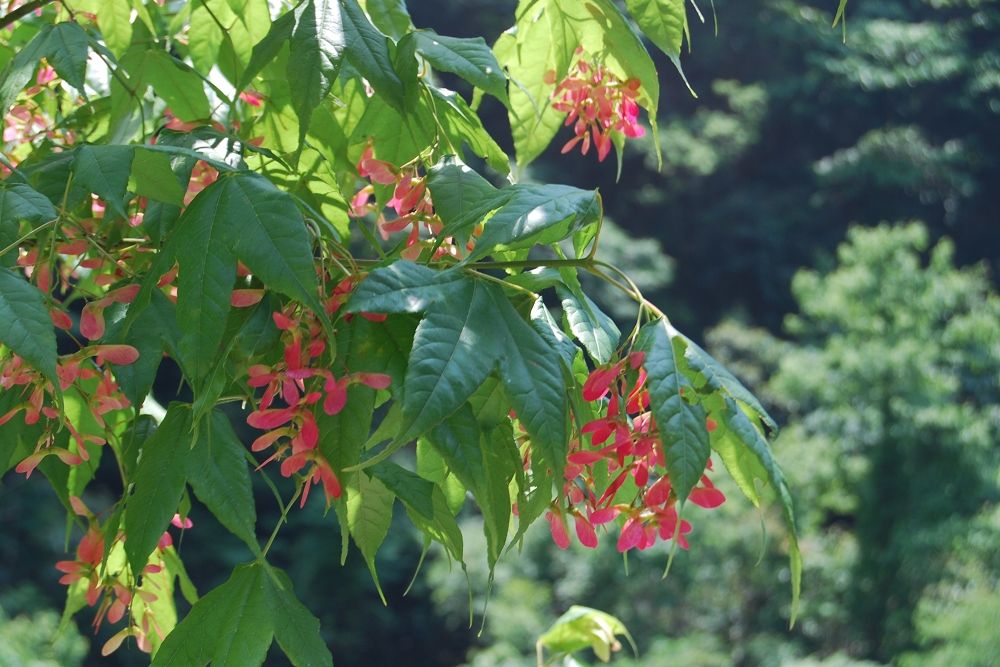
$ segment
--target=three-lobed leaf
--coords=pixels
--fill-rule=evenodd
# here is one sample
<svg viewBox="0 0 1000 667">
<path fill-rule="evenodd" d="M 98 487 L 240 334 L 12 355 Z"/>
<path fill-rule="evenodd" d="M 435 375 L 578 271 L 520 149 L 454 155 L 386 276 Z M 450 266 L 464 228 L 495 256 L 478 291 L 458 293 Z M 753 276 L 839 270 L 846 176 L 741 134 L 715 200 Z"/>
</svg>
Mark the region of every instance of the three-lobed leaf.
<svg viewBox="0 0 1000 667">
<path fill-rule="evenodd" d="M 183 667 L 210 663 L 215 667 L 252 667 L 263 663 L 274 638 L 295 667 L 314 667 L 332 666 L 332 657 L 319 635 L 319 622 L 297 598 L 285 573 L 264 563 L 254 563 L 237 567 L 227 581 L 197 601 L 182 622 L 167 636 L 153 660 L 152 667 Z"/>
</svg>

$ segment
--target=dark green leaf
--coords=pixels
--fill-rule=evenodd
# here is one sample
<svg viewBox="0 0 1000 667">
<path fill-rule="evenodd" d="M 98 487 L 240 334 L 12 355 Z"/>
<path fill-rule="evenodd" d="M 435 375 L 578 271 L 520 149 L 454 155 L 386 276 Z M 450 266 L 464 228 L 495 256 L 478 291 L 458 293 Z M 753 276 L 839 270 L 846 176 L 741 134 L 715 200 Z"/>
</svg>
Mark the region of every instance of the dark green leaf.
<svg viewBox="0 0 1000 667">
<path fill-rule="evenodd" d="M 460 271 L 438 271 L 413 262 L 400 260 L 388 266 L 374 270 L 355 289 L 345 308 L 346 312 L 397 313 L 413 313 L 424 312 L 433 304 L 449 301 L 466 290 L 468 286 L 468 279 Z"/>
<path fill-rule="evenodd" d="M 55 334 L 41 292 L 14 271 L 0 266 L 0 342 L 22 358 L 30 365 L 37 369 L 58 388 L 59 382 L 56 373 L 57 348 Z"/>
<path fill-rule="evenodd" d="M 20 236 L 20 223 L 25 220 L 35 226 L 56 219 L 58 214 L 49 200 L 26 184 L 4 181 L 0 186 L 0 251 L 16 242 Z M 0 257 L 0 266 L 13 266 L 17 258 L 15 247 L 9 253 Z"/>
<path fill-rule="evenodd" d="M 429 481 L 391 461 L 384 461 L 370 468 L 371 473 L 376 477 L 406 505 L 422 515 L 426 520 L 434 520 L 434 510 L 432 497 L 435 485 Z"/>
<path fill-rule="evenodd" d="M 265 566 L 265 588 L 273 626 L 274 637 L 292 664 L 298 667 L 332 667 L 332 657 L 321 635 L 319 621 L 296 597 L 291 581 L 283 571 L 269 566 Z"/>
<path fill-rule="evenodd" d="M 390 105 L 401 112 L 404 108 L 404 89 L 407 85 L 400 78 L 394 66 L 390 48 L 390 40 L 373 26 L 364 12 L 355 0 L 340 0 L 342 12 L 346 57 L 360 74 L 367 79 L 378 94 Z"/>
<path fill-rule="evenodd" d="M 292 94 L 292 104 L 299 118 L 300 138 L 304 137 L 313 110 L 328 94 L 339 72 L 341 59 L 345 48 L 344 21 L 338 0 L 310 0 L 295 10 L 295 26 L 290 38 L 290 50 L 294 56 L 289 58 L 287 66 L 288 83 Z M 268 53 L 278 50 L 269 44 Z"/>
<path fill-rule="evenodd" d="M 557 325 L 541 297 L 535 300 L 530 314 L 532 326 L 546 342 L 550 347 L 558 351 L 567 368 L 571 368 L 574 360 L 580 350 L 566 334 Z"/>
<path fill-rule="evenodd" d="M 259 549 L 255 532 L 256 515 L 250 477 L 246 460 L 246 450 L 234 432 L 228 418 L 222 412 L 214 410 L 209 420 L 203 421 L 199 440 L 187 459 L 187 478 L 196 496 L 228 530 L 248 544 L 255 553 Z"/>
<path fill-rule="evenodd" d="M 428 173 L 427 186 L 433 198 L 435 211 L 443 221 L 463 220 L 479 211 L 480 204 L 496 195 L 497 189 L 476 172 L 467 166 L 454 156 L 448 156 L 431 168 Z M 464 229 L 460 239 L 465 242 L 469 235 L 469 229 Z"/>
<path fill-rule="evenodd" d="M 567 442 L 567 398 L 562 366 L 557 353 L 546 342 L 514 309 L 498 287 L 488 285 L 487 289 L 494 304 L 489 314 L 483 313 L 488 326 L 498 330 L 503 345 L 500 362 L 500 374 L 507 394 L 519 420 L 531 437 L 532 453 L 551 468 L 558 480 L 565 462 Z"/>
<path fill-rule="evenodd" d="M 650 323 L 641 330 L 636 348 L 645 352 L 644 368 L 647 372 L 647 386 L 650 396 L 650 407 L 665 448 L 666 466 L 673 489 L 680 501 L 684 502 L 704 472 L 710 453 L 705 411 L 698 405 L 693 405 L 684 397 L 693 398 L 694 388 L 678 368 L 676 351 L 666 322 L 661 319 Z"/>
<path fill-rule="evenodd" d="M 505 174 L 509 172 L 509 158 L 495 141 L 490 133 L 486 131 L 477 115 L 457 93 L 430 86 L 431 91 L 434 97 L 437 115 L 444 136 L 451 145 L 450 149 L 456 153 L 461 151 L 463 144 L 467 145 L 475 155 L 486 160 L 489 165 L 499 173 Z"/>
<path fill-rule="evenodd" d="M 121 218 L 128 218 L 124 205 L 133 157 L 133 147 L 122 145 L 83 145 L 76 150 L 73 165 L 73 173 L 74 183 L 95 194 L 106 202 L 108 210 Z"/>
<path fill-rule="evenodd" d="M 151 390 L 161 363 L 164 350 L 176 355 L 180 338 L 174 304 L 159 290 L 153 292 L 149 307 L 142 310 L 131 326 L 126 326 L 128 316 L 110 308 L 105 316 L 108 323 L 104 342 L 129 345 L 138 349 L 139 357 L 135 363 L 115 368 L 115 377 L 122 390 L 134 406 L 140 406 Z"/>
<path fill-rule="evenodd" d="M 405 426 L 399 440 L 406 440 L 414 438 L 441 421 L 460 407 L 488 376 L 496 364 L 503 341 L 497 334 L 490 296 L 480 284 L 466 281 L 465 288 L 452 299 L 429 309 L 417 329 L 405 380 L 403 410 Z"/>
<path fill-rule="evenodd" d="M 214 667 L 252 667 L 263 663 L 274 634 L 275 594 L 262 564 L 239 565 L 227 581 L 198 600 L 180 624 L 167 636 L 153 660 L 152 667 L 188 667 L 210 663 Z"/>
<path fill-rule="evenodd" d="M 268 286 L 304 303 L 318 313 L 323 313 L 318 300 L 312 252 L 303 218 L 292 199 L 262 176 L 254 173 L 241 173 L 222 178 L 199 194 L 176 223 L 168 251 L 181 265 L 178 283 L 178 322 L 182 331 L 181 354 L 197 382 L 203 380 L 219 361 L 219 351 L 230 307 L 230 295 L 235 281 L 236 259 L 240 259 Z"/>
<path fill-rule="evenodd" d="M 71 21 L 57 24 L 52 29 L 45 44 L 46 58 L 59 75 L 68 83 L 82 93 L 85 87 L 86 66 L 89 52 L 88 38 L 84 30 L 76 23 Z"/>
<path fill-rule="evenodd" d="M 177 320 L 181 333 L 179 352 L 184 367 L 194 382 L 200 384 L 219 360 L 219 352 L 230 307 L 231 294 L 236 276 L 236 257 L 233 246 L 234 242 L 231 228 L 247 211 L 238 211 L 226 206 L 230 203 L 225 185 L 229 179 L 223 179 L 204 190 L 193 200 L 176 223 L 165 254 L 175 257 L 179 264 L 177 303 Z"/>
<path fill-rule="evenodd" d="M 312 249 L 304 219 L 291 197 L 274 186 L 267 178 L 255 173 L 240 173 L 229 179 L 224 179 L 229 195 L 226 209 L 219 212 L 229 214 L 234 235 L 236 254 L 267 286 L 303 303 L 321 315 L 323 311 L 318 299 L 318 290 Z"/>
<path fill-rule="evenodd" d="M 602 211 L 600 199 L 596 191 L 588 191 L 561 185 L 515 185 L 500 190 L 491 202 L 487 202 L 477 210 L 461 219 L 461 226 L 453 222 L 446 221 L 446 232 L 453 225 L 458 228 L 467 224 L 479 222 L 476 217 L 496 208 L 495 213 L 487 219 L 483 232 L 466 261 L 473 261 L 498 250 L 508 250 L 555 242 L 571 236 L 575 231 L 600 220 Z"/>
<path fill-rule="evenodd" d="M 142 447 L 134 482 L 134 491 L 127 501 L 125 513 L 126 539 L 125 550 L 131 570 L 137 574 L 141 571 L 178 508 L 184 488 L 188 457 L 191 450 L 191 414 L 189 406 L 174 403 L 170 406 L 163 421 L 153 435 L 148 438 Z"/>
</svg>

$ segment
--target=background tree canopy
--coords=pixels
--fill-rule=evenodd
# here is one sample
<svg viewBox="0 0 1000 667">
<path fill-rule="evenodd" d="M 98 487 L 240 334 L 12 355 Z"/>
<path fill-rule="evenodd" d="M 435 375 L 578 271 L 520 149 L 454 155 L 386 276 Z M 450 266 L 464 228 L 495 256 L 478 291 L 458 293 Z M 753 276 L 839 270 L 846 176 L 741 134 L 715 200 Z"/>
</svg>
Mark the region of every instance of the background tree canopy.
<svg viewBox="0 0 1000 667">
<path fill-rule="evenodd" d="M 316 612 L 339 664 L 390 664 L 419 656 L 422 665 L 531 665 L 535 639 L 572 603 L 608 610 L 623 620 L 638 643 L 639 657 L 615 657 L 617 665 L 744 666 L 993 665 L 1000 650 L 995 629 L 1000 621 L 1000 309 L 995 278 L 1000 267 L 1000 228 L 996 223 L 1000 169 L 1000 3 L 993 0 L 855 0 L 848 5 L 846 43 L 831 25 L 834 0 L 717 1 L 718 35 L 690 9 L 693 52 L 684 55 L 684 74 L 699 97 L 695 100 L 664 56 L 656 60 L 661 73 L 660 134 L 630 141 L 619 181 L 615 164 L 561 156 L 559 139 L 520 176 L 616 193 L 604 199 L 607 218 L 601 256 L 631 269 L 640 287 L 671 314 L 673 321 L 732 369 L 759 396 L 784 427 L 774 448 L 795 492 L 806 567 L 799 623 L 788 630 L 788 594 L 775 585 L 774 572 L 788 569 L 777 520 L 742 501 L 733 483 L 719 485 L 732 500 L 700 521 L 691 551 L 679 553 L 666 581 L 660 582 L 663 552 L 629 557 L 627 576 L 614 546 L 556 551 L 544 527 L 529 532 L 521 555 L 499 561 L 482 637 L 469 630 L 465 576 L 436 551 L 404 597 L 422 541 L 397 518 L 377 565 L 389 606 L 382 607 L 359 553 L 350 554 L 344 569 L 325 566 L 341 542 L 316 503 L 291 517 L 287 542 L 278 542 L 268 558 L 288 572 L 305 604 Z M 2 648 L 61 664 L 96 664 L 104 636 L 91 640 L 88 654 L 73 635 L 50 647 L 47 638 L 18 631 L 29 617 L 47 624 L 65 596 L 49 564 L 64 556 L 64 516 L 44 488 L 9 475 L 0 489 L 0 608 L 0 636 L 18 636 Z M 509 25 L 516 3 L 497 0 L 414 0 L 408 4 L 414 23 L 453 36 L 497 38 Z M 208 591 L 242 556 L 240 542 L 191 530 L 181 544 L 190 575 Z M 487 95 L 479 112 L 492 136 L 508 137 L 507 111 Z M 592 283 L 590 292 L 626 329 L 633 314 L 616 295 Z M 488 552 L 479 517 L 461 515 L 467 551 Z M 469 556 L 472 581 L 486 581 L 486 557 Z M 143 664 L 136 651 L 119 651 L 112 664 Z M 473 586 L 477 624 L 485 604 L 485 586 Z M 441 83 L 468 94 L 465 82 L 441 72 Z M 261 503 L 259 521 L 274 524 L 277 512 Z M 154 391 L 171 396 L 177 379 L 159 384 Z M 195 508 L 194 523 L 212 521 Z"/>
</svg>

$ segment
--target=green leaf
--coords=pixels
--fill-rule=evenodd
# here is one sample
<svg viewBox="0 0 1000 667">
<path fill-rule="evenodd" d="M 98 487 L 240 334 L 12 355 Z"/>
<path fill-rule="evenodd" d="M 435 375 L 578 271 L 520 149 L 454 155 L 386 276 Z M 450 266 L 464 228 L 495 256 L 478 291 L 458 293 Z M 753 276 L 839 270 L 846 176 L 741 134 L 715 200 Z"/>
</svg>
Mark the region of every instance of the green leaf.
<svg viewBox="0 0 1000 667">
<path fill-rule="evenodd" d="M 58 218 L 58 213 L 46 197 L 25 184 L 2 181 L 0 185 L 0 251 L 11 245 L 20 238 L 20 223 L 25 220 L 35 226 Z M 17 258 L 15 247 L 6 255 L 0 256 L 0 266 L 13 266 Z"/>
<path fill-rule="evenodd" d="M 580 351 L 576 344 L 558 327 L 542 298 L 538 297 L 533 303 L 530 313 L 531 325 L 546 342 L 549 346 L 558 351 L 567 368 L 571 368 L 574 360 Z"/>
<path fill-rule="evenodd" d="M 295 10 L 295 25 L 289 44 L 293 56 L 288 59 L 287 74 L 292 97 L 292 104 L 299 118 L 300 130 L 300 140 L 304 137 L 313 111 L 329 92 L 339 72 L 346 41 L 342 11 L 338 0 L 310 0 Z M 269 44 L 267 53 L 278 51 L 273 45 Z"/>
<path fill-rule="evenodd" d="M 434 509 L 432 497 L 435 485 L 429 481 L 391 461 L 384 461 L 370 468 L 370 472 L 405 504 L 428 520 L 434 520 Z"/>
<path fill-rule="evenodd" d="M 695 343 L 672 328 L 670 332 L 673 337 L 678 337 L 685 342 L 685 350 L 684 357 L 689 367 L 703 377 L 708 386 L 717 391 L 721 391 L 735 399 L 749 406 L 774 434 L 778 433 L 779 428 L 777 423 L 765 409 L 755 395 L 751 392 L 726 368 Z"/>
<path fill-rule="evenodd" d="M 427 441 L 445 462 L 448 468 L 472 494 L 482 514 L 487 542 L 487 561 L 492 570 L 506 545 L 511 513 L 511 506 L 508 486 L 515 473 L 509 465 L 505 465 L 490 437 L 496 429 L 483 433 L 471 408 L 465 406 L 433 430 Z"/>
<path fill-rule="evenodd" d="M 134 150 L 132 146 L 122 145 L 85 145 L 76 149 L 73 164 L 73 176 L 75 184 L 95 194 L 106 202 L 108 210 L 120 218 L 127 218 L 128 214 L 124 207 Z"/>
<path fill-rule="evenodd" d="M 601 310 L 582 290 L 557 286 L 556 290 L 561 300 L 563 310 L 571 332 L 582 344 L 597 364 L 605 364 L 610 361 L 617 347 L 621 334 L 614 321 Z"/>
<path fill-rule="evenodd" d="M 274 598 L 264 565 L 256 563 L 237 567 L 227 581 L 198 600 L 187 615 L 166 638 L 152 661 L 152 667 L 186 667 L 211 663 L 213 667 L 249 667 L 262 664 L 274 635 Z"/>
<path fill-rule="evenodd" d="M 603 214 L 600 198 L 596 191 L 589 191 L 562 185 L 514 185 L 499 191 L 492 201 L 484 203 L 480 209 L 461 219 L 462 225 L 478 222 L 474 218 L 485 209 L 495 208 L 496 212 L 486 220 L 483 232 L 472 251 L 465 261 L 469 263 L 499 250 L 509 250 L 530 247 L 534 245 L 551 243 L 567 238 L 579 229 L 598 222 Z M 446 221 L 445 230 L 449 232 L 452 225 L 461 228 L 453 222 Z"/>
<path fill-rule="evenodd" d="M 189 55 L 195 67 L 203 74 L 208 75 L 220 62 L 221 49 L 226 35 L 215 19 L 224 25 L 229 25 L 233 15 L 227 3 L 222 0 L 192 0 L 188 33 Z"/>
<path fill-rule="evenodd" d="M 332 657 L 321 638 L 318 621 L 296 597 L 290 581 L 284 572 L 265 563 L 257 563 L 237 566 L 227 581 L 197 601 L 182 622 L 167 636 L 151 663 L 155 667 L 184 667 L 210 663 L 214 667 L 251 667 L 263 663 L 273 639 L 277 641 L 294 667 L 332 667 Z"/>
<path fill-rule="evenodd" d="M 404 88 L 408 86 L 400 78 L 393 64 L 389 39 L 371 24 L 367 16 L 355 0 L 340 0 L 342 12 L 346 57 L 354 67 L 372 86 L 379 95 L 391 106 L 399 111 L 404 111 Z"/>
<path fill-rule="evenodd" d="M 323 310 L 319 300 L 312 248 L 303 216 L 290 196 L 276 187 L 267 178 L 251 172 L 238 174 L 226 180 L 229 197 L 225 211 L 233 216 L 230 222 L 235 238 L 236 254 L 267 286 L 303 303 L 322 316 Z"/>
<path fill-rule="evenodd" d="M 704 472 L 710 453 L 710 447 L 705 414 L 700 405 L 692 405 L 685 397 L 694 398 L 695 389 L 678 368 L 677 356 L 666 321 L 660 319 L 643 326 L 635 348 L 646 353 L 644 367 L 647 372 L 647 386 L 650 396 L 650 406 L 665 449 L 666 467 L 675 493 L 680 501 L 684 502 Z M 683 341 L 678 339 L 678 343 L 683 347 Z"/>
<path fill-rule="evenodd" d="M 495 56 L 482 37 L 468 38 L 458 38 L 439 35 L 433 31 L 422 30 L 414 33 L 418 51 L 434 68 L 455 74 L 477 87 L 506 103 L 507 99 L 506 87 L 507 79 Z"/>
<path fill-rule="evenodd" d="M 199 194 L 177 222 L 166 251 L 179 262 L 178 297 L 178 322 L 182 332 L 181 354 L 196 383 L 200 383 L 217 364 L 236 274 L 236 260 L 240 259 L 269 287 L 300 301 L 322 315 L 322 308 L 318 300 L 312 252 L 303 218 L 290 196 L 279 190 L 265 177 L 249 172 L 241 172 L 220 179 Z"/>
<path fill-rule="evenodd" d="M 477 213 L 481 203 L 496 195 L 497 189 L 477 173 L 454 156 L 446 156 L 428 171 L 427 186 L 433 197 L 435 212 L 445 221 L 462 220 Z M 469 229 L 465 229 L 462 241 L 467 240 Z"/>
<path fill-rule="evenodd" d="M 371 468 L 371 473 L 402 501 L 411 520 L 425 535 L 443 545 L 451 557 L 463 562 L 463 540 L 461 531 L 450 509 L 441 488 L 413 472 L 389 461 L 385 461 Z"/>
<path fill-rule="evenodd" d="M 110 50 L 117 56 L 121 56 L 131 44 L 133 29 L 131 22 L 131 16 L 132 8 L 130 0 L 108 0 L 102 4 L 100 11 L 97 14 L 98 25 L 105 43 Z"/>
<path fill-rule="evenodd" d="M 288 577 L 282 570 L 265 565 L 267 577 L 265 589 L 274 627 L 274 637 L 292 664 L 298 667 L 332 667 L 332 656 L 321 635 L 319 621 L 296 597 L 292 583 Z"/>
<path fill-rule="evenodd" d="M 209 118 L 211 113 L 209 102 L 205 93 L 202 79 L 188 66 L 182 62 L 171 57 L 167 52 L 160 50 L 149 50 L 146 55 L 144 74 L 147 81 L 154 87 L 156 94 L 164 100 L 170 108 L 171 112 L 181 120 L 187 122 Z"/>
<path fill-rule="evenodd" d="M 57 351 L 55 334 L 41 292 L 12 270 L 0 266 L 0 342 L 39 371 L 58 388 L 59 382 L 56 372 Z"/>
<path fill-rule="evenodd" d="M 175 305 L 161 292 L 157 290 L 152 293 L 149 306 L 143 309 L 129 327 L 127 313 L 119 319 L 115 310 L 106 311 L 107 329 L 103 340 L 108 343 L 125 344 L 137 348 L 140 357 L 132 364 L 115 368 L 115 379 L 133 406 L 140 406 L 151 390 L 165 350 L 176 357 L 180 338 Z"/>
<path fill-rule="evenodd" d="M 792 498 L 783 474 L 772 454 L 769 445 L 760 430 L 740 407 L 733 398 L 727 397 L 726 402 L 725 426 L 735 435 L 757 460 L 768 476 L 763 480 L 774 490 L 781 506 L 788 534 L 792 592 L 792 602 L 791 621 L 793 625 L 797 614 L 801 587 L 802 559 L 797 537 Z"/>
<path fill-rule="evenodd" d="M 565 462 L 567 442 L 567 398 L 562 366 L 559 356 L 511 305 L 498 287 L 488 285 L 487 289 L 493 302 L 491 321 L 487 321 L 487 325 L 496 328 L 503 343 L 500 361 L 500 375 L 507 394 L 519 420 L 531 437 L 533 455 L 548 465 L 559 479 Z"/>
<path fill-rule="evenodd" d="M 509 158 L 495 141 L 490 133 L 485 130 L 480 119 L 460 95 L 456 93 L 435 87 L 428 86 L 434 97 L 438 120 L 444 136 L 451 145 L 450 149 L 456 153 L 461 151 L 463 144 L 467 144 L 475 155 L 486 160 L 489 165 L 499 173 L 505 174 L 509 172 Z"/>
<path fill-rule="evenodd" d="M 363 5 L 372 22 L 380 31 L 397 40 L 407 33 L 413 31 L 413 25 L 404 0 L 363 0 Z"/>
<path fill-rule="evenodd" d="M 398 261 L 392 266 L 376 270 L 357 288 L 355 296 L 347 305 L 348 312 L 412 312 L 424 310 L 426 315 L 417 327 L 406 372 L 403 395 L 403 427 L 395 442 L 407 441 L 424 433 L 460 408 L 498 365 L 511 401 L 539 454 L 555 470 L 561 470 L 566 448 L 566 401 L 562 367 L 558 355 L 513 307 L 498 287 L 467 279 L 453 280 L 448 272 L 439 272 Z M 442 301 L 437 285 L 447 285 L 447 291 Z"/>
<path fill-rule="evenodd" d="M 246 449 L 238 438 L 225 414 L 215 409 L 210 419 L 202 422 L 200 438 L 187 459 L 187 478 L 196 496 L 228 530 L 245 542 L 256 553 L 259 549 L 255 534 L 256 515 L 250 477 L 246 460 Z"/>
<path fill-rule="evenodd" d="M 589 647 L 604 662 L 609 662 L 612 653 L 619 644 L 615 636 L 621 635 L 627 638 L 636 652 L 635 644 L 627 629 L 619 619 L 602 611 L 582 606 L 574 605 L 561 616 L 538 640 L 538 645 L 548 649 L 556 654 L 566 656 Z"/>
<path fill-rule="evenodd" d="M 87 34 L 75 21 L 57 23 L 50 32 L 45 44 L 46 58 L 59 75 L 68 83 L 82 93 L 84 92 L 87 60 L 89 51 Z"/>
<path fill-rule="evenodd" d="M 352 160 L 356 160 L 371 139 L 378 148 L 378 158 L 396 164 L 405 164 L 423 153 L 438 140 L 438 128 L 434 114 L 429 106 L 425 96 L 419 97 L 413 110 L 405 113 L 399 112 L 377 95 L 365 101 L 363 114 L 351 132 L 349 143 L 351 147 Z"/>
<path fill-rule="evenodd" d="M 135 152 L 131 167 L 131 173 L 135 183 L 135 191 L 137 195 L 142 196 L 177 206 L 182 206 L 186 190 L 181 185 L 171 167 L 171 157 L 166 153 L 140 150 Z"/>
<path fill-rule="evenodd" d="M 246 88 L 261 71 L 276 58 L 281 49 L 292 37 L 296 24 L 294 12 L 286 12 L 274 21 L 265 37 L 254 46 L 249 62 L 238 82 L 237 88 L 241 90 Z M 336 70 L 333 70 L 332 78 L 336 77 Z"/>
<path fill-rule="evenodd" d="M 392 509 L 395 496 L 379 479 L 371 478 L 362 470 L 351 474 L 345 487 L 347 498 L 347 521 L 351 536 L 365 560 L 383 602 L 385 598 L 380 586 L 376 569 L 375 558 L 378 550 L 388 533 L 392 518 Z"/>
<path fill-rule="evenodd" d="M 165 252 L 179 262 L 177 302 L 177 320 L 181 333 L 179 352 L 184 367 L 195 384 L 200 384 L 217 363 L 230 305 L 231 294 L 236 276 L 236 257 L 233 246 L 234 242 L 231 226 L 239 213 L 231 208 L 224 183 L 230 179 L 223 179 L 199 193 L 177 221 Z"/>
<path fill-rule="evenodd" d="M 48 37 L 51 27 L 46 24 L 31 41 L 18 51 L 0 74 L 0 109 L 5 116 L 17 96 L 30 81 L 41 57 L 45 55 Z"/>
<path fill-rule="evenodd" d="M 511 81 L 509 88 L 509 118 L 518 165 L 527 165 L 542 153 L 562 126 L 564 114 L 553 109 L 550 98 L 556 85 L 546 83 L 546 73 L 554 70 L 559 78 L 565 77 L 569 64 L 560 65 L 553 50 L 554 39 L 548 20 L 548 10 L 543 17 L 536 13 L 544 2 L 523 21 L 519 20 L 515 30 L 504 33 L 495 44 L 494 51 L 501 65 L 506 67 Z"/>
<path fill-rule="evenodd" d="M 459 270 L 438 271 L 414 262 L 399 260 L 388 266 L 373 270 L 355 289 L 346 306 L 346 312 L 397 313 L 417 313 L 426 311 L 431 305 L 449 301 L 463 294 L 468 288 L 468 280 Z"/>
<path fill-rule="evenodd" d="M 134 482 L 134 491 L 127 501 L 125 512 L 126 541 L 125 549 L 130 569 L 137 575 L 142 570 L 160 538 L 177 510 L 185 484 L 186 464 L 191 448 L 191 423 L 189 406 L 176 403 L 170 406 L 164 419 L 157 430 L 147 439 L 142 448 Z"/>
<path fill-rule="evenodd" d="M 687 22 L 685 6 L 685 0 L 625 0 L 625 5 L 641 30 L 656 46 L 669 56 L 679 56 L 686 29 Z"/>
<path fill-rule="evenodd" d="M 492 299 L 482 285 L 465 281 L 463 291 L 455 295 L 453 299 L 430 308 L 417 328 L 404 384 L 403 413 L 405 426 L 398 440 L 404 441 L 415 438 L 457 410 L 482 383 L 495 366 L 504 343 L 496 330 Z"/>
</svg>

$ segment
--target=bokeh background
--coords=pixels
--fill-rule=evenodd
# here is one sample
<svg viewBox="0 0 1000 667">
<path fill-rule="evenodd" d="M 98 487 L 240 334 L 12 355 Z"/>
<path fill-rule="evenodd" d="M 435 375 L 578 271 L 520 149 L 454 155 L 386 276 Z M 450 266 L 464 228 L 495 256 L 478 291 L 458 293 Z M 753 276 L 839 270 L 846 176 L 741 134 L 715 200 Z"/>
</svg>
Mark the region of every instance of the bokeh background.
<svg viewBox="0 0 1000 667">
<path fill-rule="evenodd" d="M 295 515 L 271 555 L 293 577 L 298 595 L 318 614 L 338 665 L 515 666 L 534 665 L 534 641 L 571 603 L 591 605 L 621 617 L 636 639 L 640 656 L 620 655 L 614 663 L 624 667 L 689 666 L 861 667 L 878 665 L 983 667 L 1000 664 L 1000 306 L 996 285 L 1000 260 L 1000 3 L 995 0 L 850 0 L 846 38 L 830 25 L 836 0 L 715 0 L 719 29 L 692 16 L 692 50 L 683 60 L 696 100 L 662 57 L 661 171 L 649 136 L 628 145 L 619 182 L 614 162 L 551 150 L 521 177 L 601 189 L 608 215 L 600 255 L 627 269 L 679 327 L 727 364 L 758 394 L 784 427 L 774 447 L 793 487 L 806 566 L 800 620 L 789 630 L 790 597 L 783 531 L 772 512 L 758 512 L 728 485 L 729 502 L 717 510 L 692 514 L 691 549 L 678 555 L 665 582 L 660 577 L 668 553 L 658 548 L 623 562 L 610 539 L 597 550 L 556 550 L 543 525 L 499 565 L 483 625 L 487 580 L 482 534 L 474 511 L 464 514 L 470 579 L 433 551 L 405 597 L 422 545 L 400 514 L 378 562 L 390 606 L 382 606 L 361 559 L 354 553 L 341 568 L 337 523 L 316 502 Z M 133 647 L 104 660 L 98 651 L 108 632 L 92 635 L 87 615 L 53 642 L 64 592 L 52 563 L 64 557 L 66 517 L 42 480 L 8 475 L 0 486 L 0 666 L 133 665 L 146 661 Z M 449 35 L 497 37 L 512 21 L 514 0 L 409 0 L 415 24 Z M 179 546 L 200 592 L 217 585 L 246 554 L 236 539 L 219 538 L 211 517 L 197 510 Z M 621 296 L 591 285 L 603 307 L 626 324 L 636 313 Z M 509 136 L 504 111 L 488 99 L 480 110 L 495 136 Z M 272 526 L 278 514 L 261 488 L 260 524 Z M 167 373 L 156 390 L 169 399 L 177 384 Z M 87 502 L 102 507 L 100 482 Z"/>
</svg>

